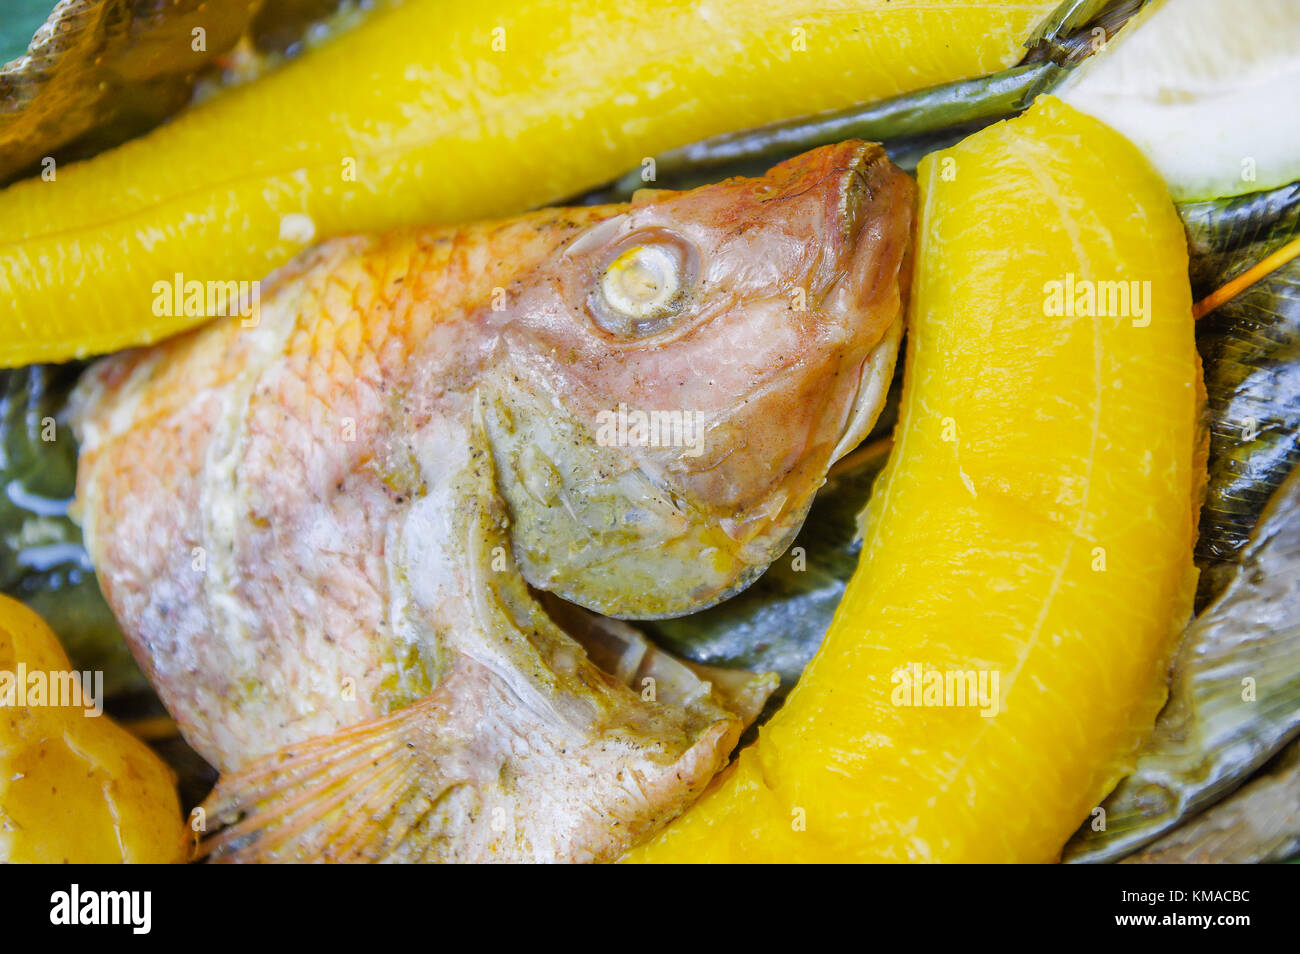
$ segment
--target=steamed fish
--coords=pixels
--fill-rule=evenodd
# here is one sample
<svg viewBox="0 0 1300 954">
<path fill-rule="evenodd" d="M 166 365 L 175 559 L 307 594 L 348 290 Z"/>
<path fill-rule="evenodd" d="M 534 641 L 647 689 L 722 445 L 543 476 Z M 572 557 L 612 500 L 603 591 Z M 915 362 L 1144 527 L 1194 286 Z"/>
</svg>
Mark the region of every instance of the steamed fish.
<svg viewBox="0 0 1300 954">
<path fill-rule="evenodd" d="M 223 774 L 204 811 L 207 854 L 222 860 L 611 860 L 684 809 L 718 771 L 776 679 L 691 666 L 658 650 L 622 619 L 674 616 L 712 605 L 747 585 L 789 545 L 831 463 L 861 440 L 881 408 L 901 336 L 914 187 L 877 146 L 853 141 L 805 153 L 754 179 L 737 179 L 687 192 L 640 192 L 630 204 L 541 210 L 502 222 L 328 240 L 271 276 L 255 320 L 228 317 L 168 343 L 107 358 L 88 371 L 73 400 L 80 445 L 77 507 L 101 585 L 139 660 L 190 744 Z"/>
</svg>

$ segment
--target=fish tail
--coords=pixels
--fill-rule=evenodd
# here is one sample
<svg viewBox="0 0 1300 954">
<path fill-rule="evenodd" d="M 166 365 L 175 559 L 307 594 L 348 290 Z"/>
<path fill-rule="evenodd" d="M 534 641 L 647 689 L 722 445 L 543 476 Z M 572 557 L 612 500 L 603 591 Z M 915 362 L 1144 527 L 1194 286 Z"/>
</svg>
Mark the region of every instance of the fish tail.
<svg viewBox="0 0 1300 954">
<path fill-rule="evenodd" d="M 423 796 L 419 754 L 412 729 L 427 719 L 438 703 L 431 697 L 395 713 L 273 753 L 232 774 L 222 776 L 204 805 L 205 817 L 217 822 L 198 845 L 197 858 L 217 862 L 338 862 L 379 860 L 415 826 L 428 802 Z"/>
</svg>

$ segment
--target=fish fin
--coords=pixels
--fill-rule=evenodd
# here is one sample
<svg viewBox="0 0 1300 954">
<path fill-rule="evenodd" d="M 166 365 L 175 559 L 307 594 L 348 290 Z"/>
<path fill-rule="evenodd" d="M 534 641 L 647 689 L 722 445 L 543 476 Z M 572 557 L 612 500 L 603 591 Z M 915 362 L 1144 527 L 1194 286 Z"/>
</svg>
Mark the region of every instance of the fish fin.
<svg viewBox="0 0 1300 954">
<path fill-rule="evenodd" d="M 542 591 L 537 597 L 551 620 L 584 648 L 593 664 L 636 692 L 640 693 L 647 678 L 655 684 L 657 701 L 690 708 L 708 705 L 720 707 L 719 715 L 734 714 L 746 728 L 758 717 L 768 699 L 779 686 L 779 677 L 770 671 L 760 673 L 709 666 L 679 658 L 658 647 L 638 629 L 624 621 L 599 615 Z"/>
<path fill-rule="evenodd" d="M 718 694 L 726 706 L 740 718 L 743 726 L 747 728 L 759 717 L 768 701 L 780 685 L 779 674 L 769 671 L 758 672 L 707 665 L 681 658 L 680 663 L 690 669 L 697 677 L 710 683 L 714 692 Z"/>
<path fill-rule="evenodd" d="M 432 696 L 398 712 L 274 752 L 229 775 L 223 775 L 204 805 L 205 818 L 217 821 L 198 846 L 197 858 L 217 862 L 368 862 L 381 860 L 414 829 L 432 804 L 421 781 L 419 731 L 438 703 Z"/>
</svg>

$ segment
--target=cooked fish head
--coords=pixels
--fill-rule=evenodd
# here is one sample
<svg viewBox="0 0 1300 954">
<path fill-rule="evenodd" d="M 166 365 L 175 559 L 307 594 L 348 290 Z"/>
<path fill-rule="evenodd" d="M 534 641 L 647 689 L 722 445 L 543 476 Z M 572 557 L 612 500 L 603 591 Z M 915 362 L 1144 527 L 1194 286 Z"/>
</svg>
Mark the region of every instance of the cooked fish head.
<svg viewBox="0 0 1300 954">
<path fill-rule="evenodd" d="M 585 229 L 524 281 L 500 340 L 504 353 L 482 398 L 502 491 L 509 504 L 516 557 L 530 583 L 610 616 L 651 618 L 697 611 L 748 585 L 789 545 L 831 463 L 856 444 L 874 423 L 886 391 L 901 334 L 915 186 L 876 145 L 852 141 L 818 149 L 778 165 L 762 178 L 735 179 L 683 193 L 644 192 L 625 210 Z"/>
</svg>

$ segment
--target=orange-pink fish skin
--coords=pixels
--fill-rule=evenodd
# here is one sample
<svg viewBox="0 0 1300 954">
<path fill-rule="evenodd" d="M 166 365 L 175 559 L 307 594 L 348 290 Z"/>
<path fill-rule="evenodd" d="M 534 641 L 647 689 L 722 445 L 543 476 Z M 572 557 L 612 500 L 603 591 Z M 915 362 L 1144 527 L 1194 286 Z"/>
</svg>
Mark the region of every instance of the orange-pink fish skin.
<svg viewBox="0 0 1300 954">
<path fill-rule="evenodd" d="M 427 798 L 470 784 L 474 805 L 504 810 L 513 826 L 505 836 L 460 819 L 436 838 L 360 838 L 360 859 L 609 858 L 683 809 L 725 760 L 743 724 L 717 692 L 699 705 L 651 698 L 591 665 L 582 646 L 547 624 L 523 581 L 619 616 L 652 616 L 715 600 L 779 554 L 839 447 L 875 417 L 855 407 L 901 322 L 914 187 L 875 147 L 848 142 L 808 153 L 757 179 L 639 197 L 632 205 L 543 210 L 502 222 L 327 240 L 267 280 L 257 321 L 224 318 L 173 341 L 107 358 L 89 370 L 73 402 L 82 449 L 77 501 L 102 587 L 145 670 L 192 746 L 230 778 L 254 763 L 410 709 L 411 719 L 377 737 L 410 739 L 428 755 L 413 784 Z M 699 253 L 699 282 L 683 315 L 667 332 L 624 341 L 594 323 L 589 300 L 611 247 L 665 229 Z M 541 465 L 560 480 L 559 500 L 540 501 L 527 436 L 577 433 L 618 404 L 699 412 L 713 422 L 697 457 L 678 447 L 547 447 Z M 626 499 L 630 513 L 652 512 L 661 524 L 636 519 L 603 537 L 608 502 L 635 483 L 671 503 Z M 332 823 L 321 821 L 267 856 L 279 859 L 323 852 Z M 464 765 L 464 777 L 423 780 L 431 764 Z M 631 789 L 598 781 L 630 771 L 642 781 Z M 643 571 L 664 582 L 647 588 L 619 575 Z M 504 771 L 520 779 L 510 793 L 492 786 Z M 563 776 L 567 808 L 553 797 Z M 555 520 L 572 512 L 577 530 Z"/>
</svg>

